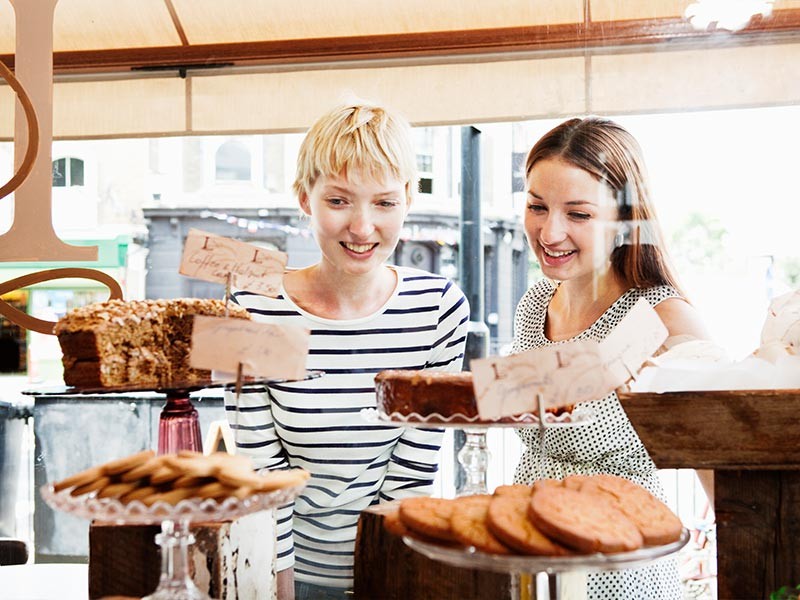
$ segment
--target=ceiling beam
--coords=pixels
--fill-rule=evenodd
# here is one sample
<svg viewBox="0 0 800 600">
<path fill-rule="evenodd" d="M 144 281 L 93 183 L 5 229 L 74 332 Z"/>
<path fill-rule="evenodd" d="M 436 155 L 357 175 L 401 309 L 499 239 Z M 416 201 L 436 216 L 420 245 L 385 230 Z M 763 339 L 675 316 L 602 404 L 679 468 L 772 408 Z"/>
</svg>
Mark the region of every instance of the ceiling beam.
<svg viewBox="0 0 800 600">
<path fill-rule="evenodd" d="M 171 0 L 163 0 L 168 11 L 174 27 L 178 36 L 181 41 L 182 46 L 188 46 L 190 45 L 182 23 L 174 6 Z"/>
<path fill-rule="evenodd" d="M 751 41 L 759 43 L 775 38 L 800 37 L 800 9 L 775 10 L 766 20 L 756 17 L 748 27 L 736 33 L 721 31 L 698 31 L 682 18 L 643 19 L 608 22 L 600 22 L 453 31 L 233 43 L 59 52 L 54 52 L 54 74 L 81 72 L 109 72 L 133 70 L 196 68 L 233 65 L 291 65 L 408 58 L 443 58 L 470 55 L 489 55 L 556 50 L 601 49 L 611 47 L 656 44 L 674 44 L 682 47 L 727 44 L 737 45 Z M 14 54 L 0 55 L 0 59 L 13 70 Z"/>
</svg>

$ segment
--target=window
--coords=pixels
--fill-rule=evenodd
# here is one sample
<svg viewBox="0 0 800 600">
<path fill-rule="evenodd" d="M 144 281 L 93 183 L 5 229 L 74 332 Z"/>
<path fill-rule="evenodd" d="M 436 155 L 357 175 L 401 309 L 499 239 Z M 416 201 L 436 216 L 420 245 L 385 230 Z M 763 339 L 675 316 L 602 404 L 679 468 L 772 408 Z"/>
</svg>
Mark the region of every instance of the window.
<svg viewBox="0 0 800 600">
<path fill-rule="evenodd" d="M 525 174 L 524 170 L 525 168 L 526 152 L 512 152 L 512 192 L 525 192 Z"/>
<path fill-rule="evenodd" d="M 433 155 L 434 151 L 433 134 L 433 128 L 430 127 L 414 128 L 414 133 L 415 147 L 417 151 L 416 158 L 416 164 L 419 176 L 419 185 L 418 189 L 421 194 L 433 194 Z"/>
<path fill-rule="evenodd" d="M 215 159 L 217 181 L 251 181 L 251 157 L 250 152 L 245 145 L 237 141 L 229 141 L 222 144 L 217 151 Z"/>
<path fill-rule="evenodd" d="M 52 164 L 52 187 L 61 187 L 84 186 L 84 160 L 72 157 L 66 157 L 54 160 Z"/>
</svg>

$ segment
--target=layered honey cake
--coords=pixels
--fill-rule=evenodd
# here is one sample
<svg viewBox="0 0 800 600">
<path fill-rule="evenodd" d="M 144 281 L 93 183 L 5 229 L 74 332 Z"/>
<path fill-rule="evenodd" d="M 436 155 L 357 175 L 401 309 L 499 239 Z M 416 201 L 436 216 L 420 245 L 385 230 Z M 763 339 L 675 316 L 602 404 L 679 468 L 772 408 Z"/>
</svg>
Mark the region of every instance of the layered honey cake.
<svg viewBox="0 0 800 600">
<path fill-rule="evenodd" d="M 63 352 L 64 380 L 67 385 L 84 388 L 130 386 L 164 386 L 207 379 L 210 375 L 209 371 L 190 368 L 188 364 L 194 315 L 224 316 L 226 312 L 225 302 L 213 299 L 184 298 L 180 299 L 136 300 L 130 301 L 114 300 L 91 304 L 71 310 L 56 324 L 55 331 Z M 249 313 L 238 305 L 228 304 L 228 317 L 250 319 Z"/>
</svg>

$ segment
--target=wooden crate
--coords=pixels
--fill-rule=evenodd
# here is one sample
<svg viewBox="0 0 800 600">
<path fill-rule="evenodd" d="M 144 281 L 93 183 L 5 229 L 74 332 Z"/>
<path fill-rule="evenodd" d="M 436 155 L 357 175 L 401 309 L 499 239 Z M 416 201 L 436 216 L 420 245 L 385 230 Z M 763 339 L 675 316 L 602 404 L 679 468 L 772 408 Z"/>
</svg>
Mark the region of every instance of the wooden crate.
<svg viewBox="0 0 800 600">
<path fill-rule="evenodd" d="M 362 512 L 359 519 L 354 568 L 354 588 L 356 600 L 476 600 L 508 598 L 510 593 L 511 575 L 453 567 L 428 558 L 408 548 L 399 537 L 386 532 L 383 526 L 383 515 L 388 511 L 397 510 L 397 501 L 371 507 Z"/>
<path fill-rule="evenodd" d="M 800 584 L 800 390 L 736 390 L 719 391 L 619 394 L 620 402 L 658 468 L 714 469 L 714 503 L 717 527 L 718 598 L 766 598 L 781 586 Z"/>
</svg>

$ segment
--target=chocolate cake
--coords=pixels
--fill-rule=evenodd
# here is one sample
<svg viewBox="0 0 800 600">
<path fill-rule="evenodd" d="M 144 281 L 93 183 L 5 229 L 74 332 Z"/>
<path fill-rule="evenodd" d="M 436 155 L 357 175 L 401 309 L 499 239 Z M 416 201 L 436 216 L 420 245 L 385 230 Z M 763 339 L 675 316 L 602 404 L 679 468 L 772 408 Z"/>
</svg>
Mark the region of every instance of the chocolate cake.
<svg viewBox="0 0 800 600">
<path fill-rule="evenodd" d="M 115 300 L 87 305 L 70 311 L 56 324 L 55 331 L 63 352 L 64 380 L 67 385 L 78 387 L 165 386 L 177 383 L 188 383 L 209 378 L 210 372 L 191 368 L 188 359 L 194 315 L 225 316 L 226 305 L 222 300 L 187 298 L 170 300 L 139 300 L 129 301 Z M 249 319 L 247 311 L 235 304 L 229 304 L 229 317 Z"/>
<path fill-rule="evenodd" d="M 479 416 L 474 394 L 472 372 L 452 372 L 404 370 L 386 370 L 378 373 L 375 378 L 377 408 L 384 416 L 421 418 L 428 422 L 457 423 L 483 423 Z M 536 419 L 531 414 L 503 417 L 492 422 L 505 423 L 527 423 Z M 556 416 L 571 412 L 572 406 L 558 408 L 546 408 L 547 412 Z"/>
<path fill-rule="evenodd" d="M 388 370 L 380 372 L 375 378 L 377 403 L 378 410 L 388 415 L 395 413 L 405 416 L 415 413 L 423 417 L 436 414 L 446 418 L 461 417 L 465 420 L 476 419 L 478 414 L 472 383 L 472 374 L 468 372 L 415 371 L 411 370 Z"/>
</svg>

